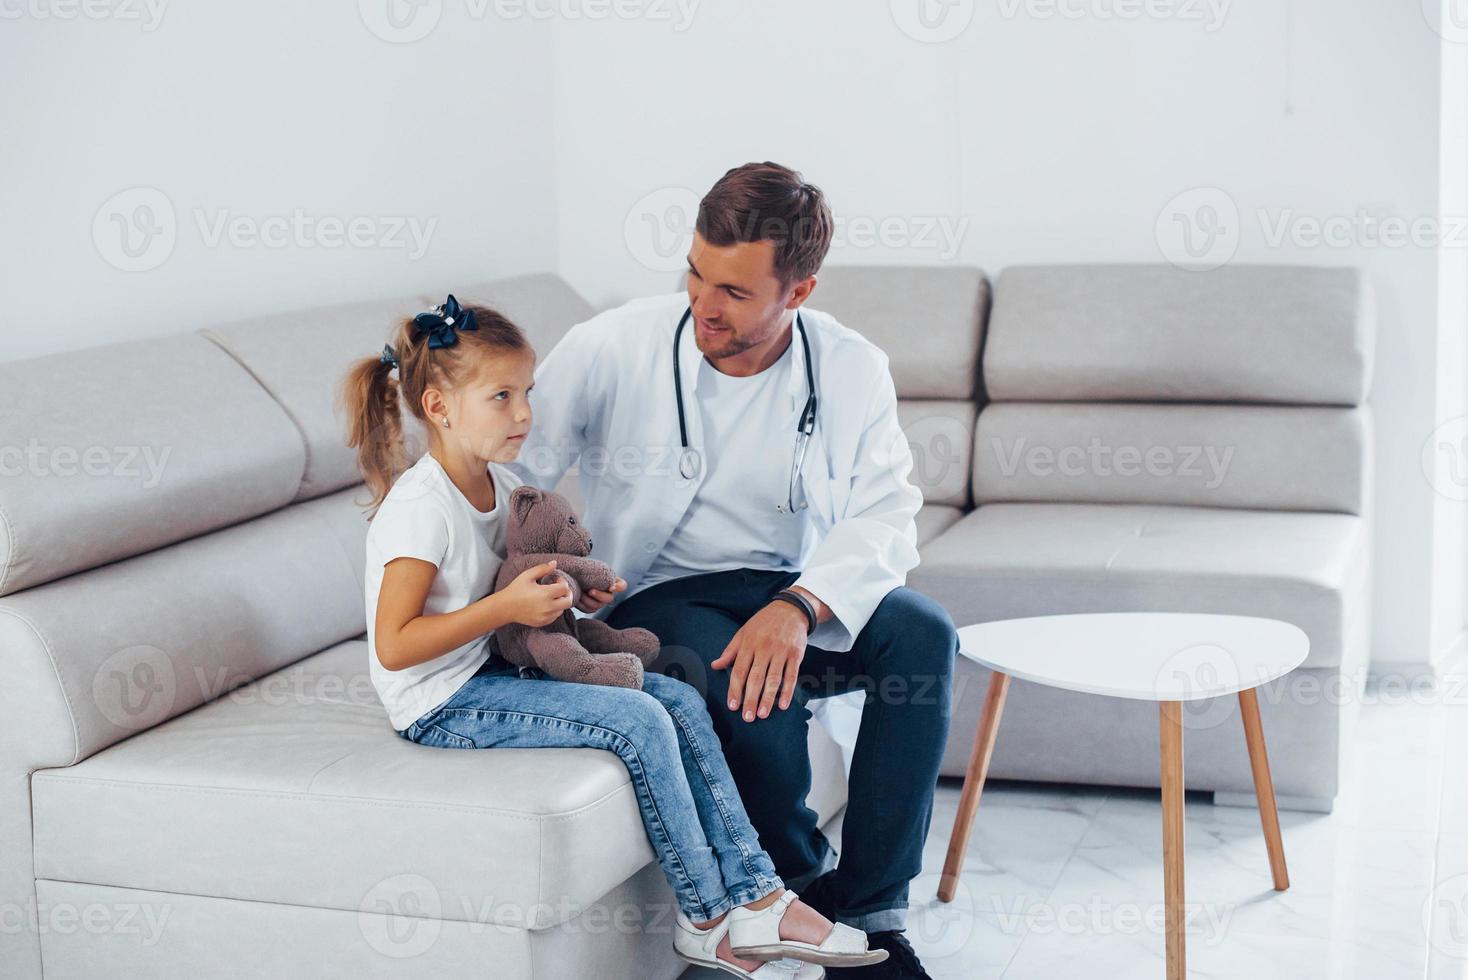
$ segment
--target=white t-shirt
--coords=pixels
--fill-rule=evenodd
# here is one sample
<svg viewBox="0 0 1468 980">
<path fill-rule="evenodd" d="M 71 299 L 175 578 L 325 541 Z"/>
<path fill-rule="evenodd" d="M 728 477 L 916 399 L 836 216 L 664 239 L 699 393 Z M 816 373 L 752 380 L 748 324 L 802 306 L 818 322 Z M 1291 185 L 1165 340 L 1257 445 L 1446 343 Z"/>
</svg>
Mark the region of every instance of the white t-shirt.
<svg viewBox="0 0 1468 980">
<path fill-rule="evenodd" d="M 805 536 L 815 534 L 807 509 L 792 514 L 775 509 L 787 502 L 800 404 L 792 409 L 788 392 L 793 342 L 773 365 L 755 375 L 742 378 L 721 373 L 705 358 L 700 360 L 696 397 L 702 423 L 706 476 L 679 524 L 636 588 L 638 592 L 660 582 L 693 574 L 742 568 L 798 571 Z"/>
<path fill-rule="evenodd" d="M 424 605 L 423 615 L 443 614 L 463 609 L 491 592 L 505 553 L 505 521 L 510 493 L 521 483 L 510 470 L 491 462 L 487 467 L 495 488 L 495 507 L 488 513 L 477 510 L 456 487 L 437 460 L 426 453 L 396 480 L 370 524 L 366 544 L 366 605 L 370 675 L 394 729 L 401 731 L 454 694 L 488 657 L 487 634 L 432 660 L 393 672 L 384 667 L 377 656 L 374 634 L 377 604 L 386 564 L 401 556 L 429 562 L 439 568 Z"/>
</svg>

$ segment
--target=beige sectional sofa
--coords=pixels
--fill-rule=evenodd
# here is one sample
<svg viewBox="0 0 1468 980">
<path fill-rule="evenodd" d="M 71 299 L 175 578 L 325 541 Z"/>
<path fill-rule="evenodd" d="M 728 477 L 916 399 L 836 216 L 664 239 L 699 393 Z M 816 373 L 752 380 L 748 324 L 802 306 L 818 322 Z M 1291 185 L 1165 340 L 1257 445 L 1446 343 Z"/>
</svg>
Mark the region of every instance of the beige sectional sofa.
<svg viewBox="0 0 1468 980">
<path fill-rule="evenodd" d="M 627 775 L 615 756 L 592 750 L 445 752 L 410 744 L 393 734 L 366 676 L 361 492 L 331 391 L 348 360 L 379 349 L 392 317 L 427 306 L 427 295 L 404 298 L 214 325 L 176 336 L 0 365 L 0 647 L 5 738 L 0 745 L 0 978 L 192 978 L 213 975 L 348 977 L 675 977 L 668 891 L 644 837 Z M 1321 681 L 1358 674 L 1367 652 L 1370 307 L 1351 270 L 1234 268 L 1199 276 L 1151 266 L 1010 268 L 992 286 L 978 269 L 828 269 L 815 302 L 888 350 L 926 504 L 918 520 L 924 561 L 910 582 L 943 600 L 960 623 L 1038 613 L 1120 608 L 1187 609 L 1278 615 L 1307 629 L 1313 648 L 1302 673 Z M 993 776 L 1155 786 L 1155 717 L 1141 706 L 1017 685 L 992 767 Z M 1307 701 L 1289 693 L 1263 699 L 1278 793 L 1300 805 L 1329 806 L 1350 699 Z M 453 287 L 460 297 L 497 304 L 526 327 L 542 354 L 592 309 L 553 275 Z M 1212 487 L 1180 472 L 1106 475 L 1090 464 L 1058 470 L 1053 460 L 1095 438 L 1111 448 L 1208 445 L 1232 457 Z M 1188 785 L 1225 794 L 1250 791 L 1237 731 L 1216 720 L 1188 738 Z M 982 698 L 982 672 L 964 663 L 945 773 L 961 773 Z M 812 725 L 816 808 L 827 820 L 845 804 L 839 746 Z"/>
</svg>

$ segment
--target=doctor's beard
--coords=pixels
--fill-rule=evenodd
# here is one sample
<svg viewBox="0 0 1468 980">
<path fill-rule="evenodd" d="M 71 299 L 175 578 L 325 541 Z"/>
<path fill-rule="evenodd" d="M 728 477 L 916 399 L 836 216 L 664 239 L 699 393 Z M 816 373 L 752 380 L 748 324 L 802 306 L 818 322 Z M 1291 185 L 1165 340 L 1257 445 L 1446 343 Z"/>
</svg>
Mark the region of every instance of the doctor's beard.
<svg viewBox="0 0 1468 980">
<path fill-rule="evenodd" d="M 762 330 L 753 330 L 746 332 L 733 327 L 726 322 L 718 322 L 716 326 L 723 328 L 716 347 L 706 347 L 704 339 L 697 329 L 694 336 L 700 350 L 709 360 L 720 360 L 738 355 L 766 341 L 771 337 L 780 332 L 780 318 L 776 317 Z"/>
</svg>

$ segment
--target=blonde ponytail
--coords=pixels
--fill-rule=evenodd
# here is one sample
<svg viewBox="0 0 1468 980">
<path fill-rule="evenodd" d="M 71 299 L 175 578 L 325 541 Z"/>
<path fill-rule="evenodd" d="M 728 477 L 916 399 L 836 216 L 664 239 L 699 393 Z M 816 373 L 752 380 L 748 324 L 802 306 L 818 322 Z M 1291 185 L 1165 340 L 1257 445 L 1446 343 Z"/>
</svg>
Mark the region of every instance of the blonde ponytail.
<svg viewBox="0 0 1468 980">
<path fill-rule="evenodd" d="M 390 376 L 395 365 L 379 357 L 365 357 L 353 362 L 341 386 L 340 400 L 347 417 L 347 446 L 357 450 L 357 464 L 372 498 L 368 506 L 370 519 L 406 465 L 398 383 Z"/>
</svg>

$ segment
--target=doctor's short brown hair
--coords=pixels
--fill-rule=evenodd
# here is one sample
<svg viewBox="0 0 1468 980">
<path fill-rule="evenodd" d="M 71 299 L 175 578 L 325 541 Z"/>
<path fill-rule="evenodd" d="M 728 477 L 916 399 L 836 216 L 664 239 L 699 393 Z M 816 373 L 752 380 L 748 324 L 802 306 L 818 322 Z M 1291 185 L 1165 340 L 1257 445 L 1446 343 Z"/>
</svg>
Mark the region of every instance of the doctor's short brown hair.
<svg viewBox="0 0 1468 980">
<path fill-rule="evenodd" d="M 818 272 L 833 239 L 834 221 L 821 189 L 805 181 L 799 172 L 769 161 L 761 163 L 749 163 L 730 170 L 716 182 L 700 202 L 695 229 L 708 244 L 722 247 L 738 243 L 771 241 L 775 244 L 774 271 L 785 288 Z"/>
</svg>

